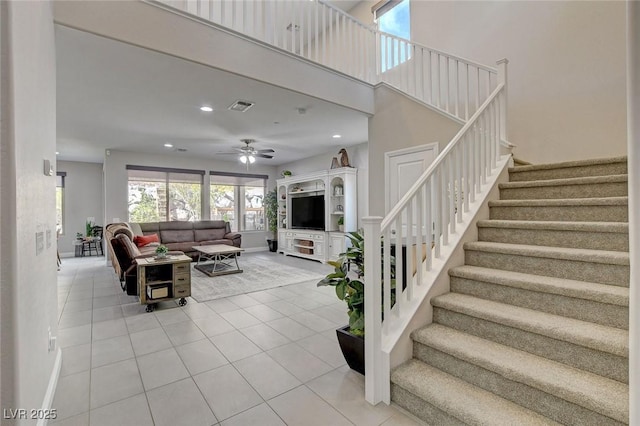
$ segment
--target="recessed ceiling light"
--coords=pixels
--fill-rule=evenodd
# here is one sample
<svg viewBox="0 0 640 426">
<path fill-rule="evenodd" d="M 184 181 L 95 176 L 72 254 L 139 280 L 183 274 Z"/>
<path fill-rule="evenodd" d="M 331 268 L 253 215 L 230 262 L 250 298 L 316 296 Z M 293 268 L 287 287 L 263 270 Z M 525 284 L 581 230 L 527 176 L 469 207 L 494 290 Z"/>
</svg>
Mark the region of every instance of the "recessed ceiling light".
<svg viewBox="0 0 640 426">
<path fill-rule="evenodd" d="M 204 112 L 212 112 L 213 110 L 213 108 L 209 106 L 204 106 L 200 107 L 200 110 Z"/>
<path fill-rule="evenodd" d="M 332 138 L 337 139 L 341 138 L 342 136 L 339 134 L 334 134 L 332 137 Z"/>
<path fill-rule="evenodd" d="M 165 142 L 164 147 L 168 148 L 172 148 L 173 146 L 173 145 L 169 143 L 166 143 Z"/>
<path fill-rule="evenodd" d="M 57 150 L 56 153 L 56 155 L 59 155 L 60 154 Z"/>
</svg>

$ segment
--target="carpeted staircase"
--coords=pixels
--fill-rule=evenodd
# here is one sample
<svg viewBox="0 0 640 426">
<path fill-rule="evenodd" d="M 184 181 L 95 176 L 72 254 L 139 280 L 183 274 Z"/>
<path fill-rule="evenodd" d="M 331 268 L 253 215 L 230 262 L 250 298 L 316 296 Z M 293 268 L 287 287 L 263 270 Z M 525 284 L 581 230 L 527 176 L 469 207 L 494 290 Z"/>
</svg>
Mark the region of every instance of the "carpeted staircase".
<svg viewBox="0 0 640 426">
<path fill-rule="evenodd" d="M 433 323 L 412 333 L 414 358 L 392 371 L 391 400 L 431 425 L 527 425 L 531 424 L 616 425 L 628 423 L 628 330 L 629 270 L 627 200 L 627 161 L 625 157 L 544 165 L 519 166 L 510 169 L 510 182 L 500 185 L 501 200 L 490 202 L 490 220 L 478 222 L 479 241 L 465 244 L 465 265 L 450 270 L 451 292 L 433 299 Z"/>
</svg>

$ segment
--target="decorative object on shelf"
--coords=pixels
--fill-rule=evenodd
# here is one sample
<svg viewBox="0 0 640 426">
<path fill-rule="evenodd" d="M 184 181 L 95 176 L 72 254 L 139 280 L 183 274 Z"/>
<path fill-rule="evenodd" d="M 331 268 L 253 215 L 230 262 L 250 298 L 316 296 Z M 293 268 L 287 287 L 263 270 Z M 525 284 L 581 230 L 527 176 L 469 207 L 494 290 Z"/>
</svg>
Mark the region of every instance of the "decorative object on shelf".
<svg viewBox="0 0 640 426">
<path fill-rule="evenodd" d="M 339 152 L 340 155 L 341 153 L 340 163 L 341 167 L 352 167 L 349 162 L 349 160 L 347 152 L 345 148 L 342 148 Z"/>
<path fill-rule="evenodd" d="M 278 243 L 277 238 L 278 216 L 278 206 L 277 191 L 275 187 L 272 191 L 268 192 L 264 198 L 263 203 L 265 210 L 265 214 L 267 218 L 267 228 L 272 234 L 272 238 L 266 238 L 270 252 L 276 252 Z"/>
<path fill-rule="evenodd" d="M 281 197 L 282 200 L 286 200 L 286 194 L 282 194 Z"/>
<path fill-rule="evenodd" d="M 344 232 L 344 216 L 340 216 L 338 219 L 337 224 L 338 224 L 338 228 L 340 232 Z"/>
<path fill-rule="evenodd" d="M 288 170 L 286 170 L 282 171 L 282 177 L 286 177 L 284 178 L 290 177 L 292 176 L 292 172 Z"/>
<path fill-rule="evenodd" d="M 77 232 L 76 235 L 76 239 L 78 240 L 82 240 L 83 238 L 83 234 L 81 232 Z"/>
<path fill-rule="evenodd" d="M 343 212 L 343 206 L 339 204 L 339 205 L 336 206 L 336 211 L 341 212 Z"/>
<path fill-rule="evenodd" d="M 343 186 L 341 185 L 336 185 L 334 188 L 334 195 L 337 196 L 342 196 L 343 194 Z"/>
<path fill-rule="evenodd" d="M 161 259 L 166 258 L 168 251 L 169 251 L 167 246 L 163 245 L 159 245 L 156 249 L 155 251 L 156 255 L 156 258 Z"/>
<path fill-rule="evenodd" d="M 331 165 L 331 167 L 329 168 L 333 169 L 340 168 L 340 166 L 337 157 L 333 157 Z"/>
</svg>

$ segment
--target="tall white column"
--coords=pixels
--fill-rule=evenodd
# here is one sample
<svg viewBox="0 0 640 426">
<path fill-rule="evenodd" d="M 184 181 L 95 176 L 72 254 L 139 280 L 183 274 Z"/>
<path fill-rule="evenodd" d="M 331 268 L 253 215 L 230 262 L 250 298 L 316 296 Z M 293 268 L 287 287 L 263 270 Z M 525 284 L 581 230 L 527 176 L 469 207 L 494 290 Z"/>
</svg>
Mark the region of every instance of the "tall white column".
<svg viewBox="0 0 640 426">
<path fill-rule="evenodd" d="M 640 425 L 640 25 L 640 2 L 631 0 L 627 2 L 627 113 L 629 196 L 629 232 L 631 268 L 629 305 L 630 310 L 629 347 L 629 387 L 630 425 Z"/>
</svg>

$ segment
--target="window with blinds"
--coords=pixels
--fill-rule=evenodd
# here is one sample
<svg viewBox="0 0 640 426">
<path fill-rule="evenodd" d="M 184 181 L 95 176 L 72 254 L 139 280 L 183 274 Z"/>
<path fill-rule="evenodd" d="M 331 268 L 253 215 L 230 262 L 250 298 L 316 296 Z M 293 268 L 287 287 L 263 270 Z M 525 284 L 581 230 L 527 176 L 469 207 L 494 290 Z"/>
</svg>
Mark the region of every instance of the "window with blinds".
<svg viewBox="0 0 640 426">
<path fill-rule="evenodd" d="M 204 171 L 147 167 L 141 166 L 127 166 L 128 178 L 128 203 L 129 221 L 134 222 L 183 221 L 191 221 L 200 220 L 202 215 L 202 187 Z"/>
<path fill-rule="evenodd" d="M 210 218 L 214 220 L 224 220 L 230 222 L 232 231 L 265 230 L 265 220 L 263 202 L 266 184 L 268 176 L 232 173 L 210 172 Z"/>
</svg>

